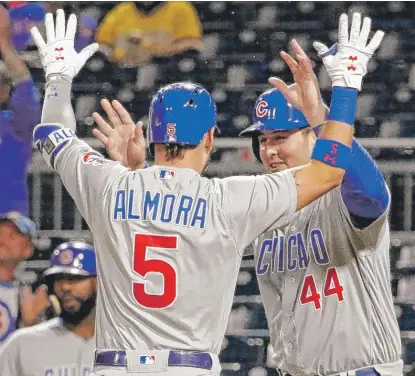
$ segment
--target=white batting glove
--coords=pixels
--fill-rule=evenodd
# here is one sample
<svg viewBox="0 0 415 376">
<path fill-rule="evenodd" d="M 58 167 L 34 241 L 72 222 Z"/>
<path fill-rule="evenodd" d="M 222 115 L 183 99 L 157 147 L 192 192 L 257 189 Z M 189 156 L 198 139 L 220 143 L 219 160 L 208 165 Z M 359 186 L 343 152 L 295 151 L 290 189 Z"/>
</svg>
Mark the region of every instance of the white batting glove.
<svg viewBox="0 0 415 376">
<path fill-rule="evenodd" d="M 89 58 L 98 50 L 99 46 L 96 42 L 86 47 L 78 54 L 74 48 L 74 41 L 77 28 L 77 17 L 73 14 L 70 15 L 65 31 L 65 15 L 63 9 L 58 9 L 56 13 L 56 28 L 55 30 L 53 15 L 49 12 L 45 17 L 46 35 L 47 39 L 46 44 L 36 26 L 30 30 L 34 41 L 39 51 L 43 67 L 47 78 L 51 75 L 65 75 L 74 78 Z"/>
<path fill-rule="evenodd" d="M 371 27 L 371 18 L 364 17 L 362 29 L 361 26 L 361 15 L 358 13 L 354 13 L 350 33 L 350 39 L 348 33 L 348 18 L 346 14 L 342 14 L 339 21 L 339 42 L 332 46 L 330 49 L 325 45 L 319 42 L 314 42 L 313 45 L 322 59 L 329 75 L 332 81 L 332 87 L 337 86 L 353 88 L 361 90 L 362 80 L 367 72 L 368 61 L 379 46 L 384 36 L 384 31 L 377 31 L 368 45 L 367 42 Z"/>
</svg>

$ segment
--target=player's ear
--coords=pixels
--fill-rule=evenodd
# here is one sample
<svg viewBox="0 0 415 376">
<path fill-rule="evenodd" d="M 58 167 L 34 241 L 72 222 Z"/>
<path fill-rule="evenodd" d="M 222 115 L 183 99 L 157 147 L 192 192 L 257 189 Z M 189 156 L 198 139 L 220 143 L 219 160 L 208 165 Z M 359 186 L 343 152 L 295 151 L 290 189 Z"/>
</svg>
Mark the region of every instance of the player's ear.
<svg viewBox="0 0 415 376">
<path fill-rule="evenodd" d="M 206 133 L 204 137 L 205 151 L 208 153 L 210 153 L 213 148 L 214 135 L 215 129 L 213 128 Z"/>
</svg>

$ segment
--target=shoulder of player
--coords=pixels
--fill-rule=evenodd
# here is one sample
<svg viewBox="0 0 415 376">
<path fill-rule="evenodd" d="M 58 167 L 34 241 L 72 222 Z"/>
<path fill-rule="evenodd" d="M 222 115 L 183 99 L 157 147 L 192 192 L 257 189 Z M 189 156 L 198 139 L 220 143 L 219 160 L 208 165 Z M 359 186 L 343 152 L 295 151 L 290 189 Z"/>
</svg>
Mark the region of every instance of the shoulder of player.
<svg viewBox="0 0 415 376">
<path fill-rule="evenodd" d="M 285 170 L 280 172 L 271 174 L 249 175 L 245 175 L 233 176 L 220 179 L 216 179 L 219 185 L 221 185 L 234 188 L 240 186 L 254 186 L 257 184 L 274 184 L 278 185 L 283 184 L 294 185 L 295 183 L 293 176 L 289 170 Z"/>
<path fill-rule="evenodd" d="M 12 336 L 15 341 L 25 341 L 31 338 L 37 338 L 48 336 L 52 333 L 56 331 L 56 329 L 62 328 L 62 323 L 59 318 L 55 318 L 29 327 L 22 328 L 15 331 Z"/>
</svg>

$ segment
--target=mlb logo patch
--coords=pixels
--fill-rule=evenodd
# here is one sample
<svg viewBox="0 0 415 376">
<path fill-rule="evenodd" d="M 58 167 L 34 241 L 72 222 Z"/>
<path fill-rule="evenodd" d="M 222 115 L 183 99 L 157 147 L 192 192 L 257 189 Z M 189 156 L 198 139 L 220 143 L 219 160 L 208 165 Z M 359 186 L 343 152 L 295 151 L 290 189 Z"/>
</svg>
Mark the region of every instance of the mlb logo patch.
<svg viewBox="0 0 415 376">
<path fill-rule="evenodd" d="M 163 179 L 168 180 L 172 180 L 175 174 L 174 171 L 162 169 L 160 172 L 160 178 Z"/>
<path fill-rule="evenodd" d="M 152 355 L 143 355 L 139 357 L 140 364 L 150 365 L 156 363 L 156 356 Z"/>
</svg>

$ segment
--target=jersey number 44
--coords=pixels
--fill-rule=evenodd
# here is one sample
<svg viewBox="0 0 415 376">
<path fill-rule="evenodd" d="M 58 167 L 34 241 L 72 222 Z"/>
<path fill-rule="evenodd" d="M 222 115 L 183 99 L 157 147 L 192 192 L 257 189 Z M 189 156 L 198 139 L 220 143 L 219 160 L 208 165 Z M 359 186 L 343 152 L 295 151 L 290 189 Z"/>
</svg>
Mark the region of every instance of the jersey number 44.
<svg viewBox="0 0 415 376">
<path fill-rule="evenodd" d="M 313 275 L 305 275 L 304 282 L 301 291 L 300 298 L 300 302 L 302 305 L 310 303 L 314 303 L 314 308 L 317 310 L 321 309 L 322 305 L 321 300 L 321 295 L 318 291 L 318 289 Z M 338 302 L 344 301 L 343 292 L 343 286 L 341 285 L 337 271 L 335 267 L 327 269 L 327 272 L 324 284 L 323 293 L 326 298 L 332 295 L 337 295 Z"/>
</svg>

